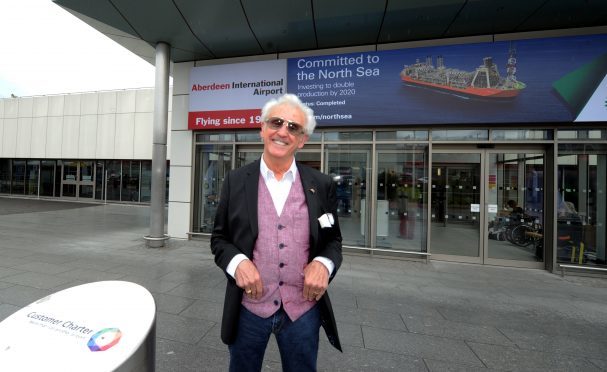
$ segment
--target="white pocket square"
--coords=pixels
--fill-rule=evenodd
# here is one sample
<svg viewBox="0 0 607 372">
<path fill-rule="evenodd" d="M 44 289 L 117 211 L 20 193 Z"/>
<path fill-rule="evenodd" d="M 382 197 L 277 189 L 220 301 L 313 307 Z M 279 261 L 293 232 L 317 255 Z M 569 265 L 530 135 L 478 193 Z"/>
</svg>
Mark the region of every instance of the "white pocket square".
<svg viewBox="0 0 607 372">
<path fill-rule="evenodd" d="M 326 213 L 324 214 L 318 218 L 318 220 L 321 226 L 321 228 L 329 228 L 333 226 L 334 224 L 334 219 L 332 214 L 330 213 Z"/>
</svg>

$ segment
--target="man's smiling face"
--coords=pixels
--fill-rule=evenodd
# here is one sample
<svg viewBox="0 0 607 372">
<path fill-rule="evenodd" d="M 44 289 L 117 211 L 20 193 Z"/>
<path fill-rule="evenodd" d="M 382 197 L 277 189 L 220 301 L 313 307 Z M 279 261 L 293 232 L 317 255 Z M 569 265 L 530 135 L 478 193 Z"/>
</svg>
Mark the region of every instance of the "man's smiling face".
<svg viewBox="0 0 607 372">
<path fill-rule="evenodd" d="M 296 135 L 289 132 L 286 123 L 278 129 L 273 129 L 263 122 L 260 135 L 264 143 L 264 160 L 267 162 L 283 162 L 292 159 L 296 151 L 303 147 L 309 136 L 305 134 Z M 271 109 L 268 116 L 269 118 L 276 117 L 302 125 L 305 125 L 305 115 L 300 109 L 288 104 L 280 104 Z"/>
</svg>

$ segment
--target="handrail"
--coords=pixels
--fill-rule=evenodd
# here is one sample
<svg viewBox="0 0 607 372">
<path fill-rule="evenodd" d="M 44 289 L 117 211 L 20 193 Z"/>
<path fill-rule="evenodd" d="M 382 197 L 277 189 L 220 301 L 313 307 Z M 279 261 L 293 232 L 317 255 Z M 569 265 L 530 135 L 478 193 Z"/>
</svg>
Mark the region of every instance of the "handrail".
<svg viewBox="0 0 607 372">
<path fill-rule="evenodd" d="M 342 245 L 343 248 L 360 250 L 371 251 L 371 253 L 376 252 L 374 251 L 384 252 L 395 253 L 408 254 L 426 256 L 426 257 L 431 255 L 431 253 L 423 252 L 412 251 L 400 250 L 387 249 L 377 248 L 361 247 Z"/>
<path fill-rule="evenodd" d="M 595 271 L 600 271 L 607 272 L 607 268 L 594 267 L 590 266 L 575 265 L 565 264 L 561 264 L 557 265 L 561 268 L 561 276 L 564 276 L 564 272 L 566 268 L 571 269 L 575 269 Z"/>
<path fill-rule="evenodd" d="M 352 249 L 356 250 L 360 250 L 371 251 L 371 253 L 375 252 L 375 251 L 391 253 L 397 253 L 415 255 L 426 256 L 426 258 L 431 255 L 431 253 L 414 251 L 398 250 L 387 249 L 377 248 L 362 247 L 343 245 L 342 248 Z M 210 237 L 211 235 L 210 233 L 206 233 L 188 232 L 187 235 L 192 236 L 197 236 Z"/>
</svg>

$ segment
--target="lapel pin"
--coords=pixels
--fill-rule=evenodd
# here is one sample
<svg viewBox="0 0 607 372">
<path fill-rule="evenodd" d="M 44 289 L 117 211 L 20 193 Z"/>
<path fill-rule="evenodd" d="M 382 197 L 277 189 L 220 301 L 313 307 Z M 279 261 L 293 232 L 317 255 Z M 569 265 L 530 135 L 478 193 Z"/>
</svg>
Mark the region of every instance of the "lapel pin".
<svg viewBox="0 0 607 372">
<path fill-rule="evenodd" d="M 314 188 L 310 188 L 309 191 L 313 194 L 315 194 L 315 189 Z"/>
</svg>

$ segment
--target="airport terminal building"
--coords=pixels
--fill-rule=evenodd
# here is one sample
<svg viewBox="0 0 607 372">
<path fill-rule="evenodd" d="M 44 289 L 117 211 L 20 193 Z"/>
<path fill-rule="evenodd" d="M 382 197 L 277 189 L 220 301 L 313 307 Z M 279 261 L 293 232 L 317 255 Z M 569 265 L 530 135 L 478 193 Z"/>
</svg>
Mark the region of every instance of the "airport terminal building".
<svg viewBox="0 0 607 372">
<path fill-rule="evenodd" d="M 7 195 L 40 198 L 54 198 L 83 202 L 112 202 L 149 203 L 151 190 L 151 172 L 153 96 L 154 88 L 136 89 L 0 99 L 0 195 Z"/>
<path fill-rule="evenodd" d="M 239 12 L 249 15 L 249 26 L 237 32 L 254 34 L 253 48 L 243 39 L 223 41 L 203 38 L 205 28 L 187 20 L 194 3 L 182 6 L 182 20 L 205 47 L 192 52 L 176 46 L 180 39 L 159 27 L 131 32 L 109 13 L 89 11 L 68 1 L 55 1 L 106 34 L 145 57 L 141 45 L 154 52 L 151 39 L 169 46 L 173 84 L 170 94 L 167 137 L 168 237 L 183 239 L 209 236 L 225 173 L 261 157 L 262 145 L 258 132 L 260 108 L 269 98 L 288 92 L 296 94 L 315 111 L 318 127 L 296 159 L 332 176 L 337 187 L 338 211 L 346 250 L 409 259 L 426 259 L 556 270 L 565 269 L 599 273 L 606 269 L 607 141 L 607 28 L 597 20 L 576 28 L 551 27 L 507 28 L 495 33 L 451 25 L 454 37 L 408 37 L 391 19 L 404 14 L 386 9 L 374 43 L 354 29 L 348 39 L 332 40 L 323 17 L 314 18 L 316 40 L 288 21 L 296 16 L 283 9 L 279 27 L 289 36 L 275 36 L 262 17 L 244 5 Z M 149 203 L 152 162 L 154 89 L 134 90 L 0 99 L 0 195 L 61 198 L 94 201 Z M 124 9 L 122 15 L 134 29 L 145 22 Z M 354 15 L 348 14 L 351 24 L 366 24 Z M 139 35 L 138 44 L 123 40 L 129 35 Z"/>
</svg>

